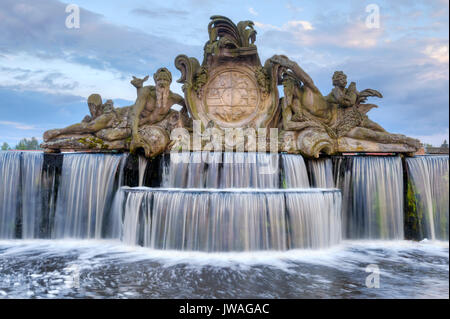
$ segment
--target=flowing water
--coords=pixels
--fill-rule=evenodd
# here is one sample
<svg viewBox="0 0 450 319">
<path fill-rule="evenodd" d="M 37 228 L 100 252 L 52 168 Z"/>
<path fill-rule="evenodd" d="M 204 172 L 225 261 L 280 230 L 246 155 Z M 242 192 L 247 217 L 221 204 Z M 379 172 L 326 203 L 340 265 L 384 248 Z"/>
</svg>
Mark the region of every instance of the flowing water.
<svg viewBox="0 0 450 319">
<path fill-rule="evenodd" d="M 19 211 L 20 201 L 20 169 L 22 152 L 0 152 L 0 238 L 14 238 L 16 231 L 16 217 Z"/>
<path fill-rule="evenodd" d="M 163 169 L 163 178 L 162 187 L 169 188 L 280 188 L 279 158 L 279 154 L 263 153 L 238 153 L 232 152 L 228 153 L 216 152 L 194 152 L 190 153 L 174 153 L 170 154 Z"/>
<path fill-rule="evenodd" d="M 341 245 L 321 250 L 292 250 L 281 252 L 208 253 L 166 250 L 153 250 L 148 248 L 123 245 L 117 241 L 79 240 L 75 241 L 65 240 L 17 240 L 13 241 L 0 241 L 0 298 L 444 298 L 449 299 L 449 253 L 448 242 L 372 241 L 344 241 Z M 365 283 L 369 274 L 365 271 L 369 265 L 377 265 L 380 270 L 379 288 L 368 288 Z"/>
<path fill-rule="evenodd" d="M 42 192 L 43 182 L 42 184 L 43 153 L 37 152 L 27 153 L 22 160 L 22 176 L 21 174 L 22 182 L 22 238 L 26 239 L 39 238 L 40 236 L 41 223 L 44 216 L 42 198 Z"/>
<path fill-rule="evenodd" d="M 143 186 L 145 174 L 147 166 L 147 160 L 145 157 L 141 156 L 139 156 L 138 161 L 139 165 L 138 169 L 139 175 L 138 186 Z"/>
<path fill-rule="evenodd" d="M 344 174 L 338 174 L 336 185 L 342 190 L 344 204 L 343 209 L 343 230 L 345 238 L 378 239 L 400 239 L 404 238 L 403 221 L 403 169 L 400 157 L 370 157 L 356 156 L 349 159 L 339 159 L 336 165 L 336 171 L 340 171 Z"/>
<path fill-rule="evenodd" d="M 282 158 L 284 174 L 284 178 L 283 182 L 284 188 L 309 188 L 310 186 L 309 180 L 305 163 L 302 157 L 298 155 L 282 154 L 281 156 Z"/>
<path fill-rule="evenodd" d="M 421 217 L 422 215 L 421 223 L 423 236 L 427 238 L 449 240 L 449 156 L 422 156 L 420 157 L 406 159 L 408 171 L 411 177 L 411 181 L 416 201 L 416 206 Z"/>
<path fill-rule="evenodd" d="M 54 226 L 53 233 L 53 238 L 102 238 L 104 225 L 107 220 L 104 216 L 109 210 L 110 204 L 113 198 L 119 168 L 124 156 L 120 155 L 88 154 L 66 154 L 64 157 L 61 180 L 59 187 Z"/>
<path fill-rule="evenodd" d="M 333 175 L 333 166 L 331 158 L 325 158 L 323 159 L 308 160 L 308 165 L 311 182 L 311 187 L 322 188 L 334 188 L 335 186 Z"/>
<path fill-rule="evenodd" d="M 300 155 L 254 153 L 183 153 L 176 158 L 172 153 L 162 161 L 162 188 L 123 187 L 127 155 L 83 154 L 64 154 L 61 166 L 51 164 L 40 152 L 0 152 L 0 298 L 76 298 L 95 297 L 118 298 L 352 298 L 449 298 L 448 242 L 434 241 L 412 242 L 403 240 L 403 174 L 400 157 L 341 157 L 304 161 Z M 448 157 L 420 157 L 406 160 L 416 203 L 423 213 L 423 231 L 429 238 L 448 239 Z M 366 287 L 367 267 L 379 266 L 381 287 L 373 290 Z M 141 160 L 135 185 L 144 183 L 153 166 Z M 340 240 L 342 235 L 358 241 Z"/>
<path fill-rule="evenodd" d="M 115 214 L 124 216 L 123 229 L 123 242 L 134 245 L 143 245 L 154 249 L 208 251 L 218 252 L 269 250 L 284 250 L 296 248 L 325 248 L 339 243 L 341 238 L 341 200 L 339 190 L 262 190 L 236 189 L 212 190 L 190 189 L 132 188 L 123 188 L 122 191 L 127 193 L 123 207 L 124 211 Z"/>
</svg>

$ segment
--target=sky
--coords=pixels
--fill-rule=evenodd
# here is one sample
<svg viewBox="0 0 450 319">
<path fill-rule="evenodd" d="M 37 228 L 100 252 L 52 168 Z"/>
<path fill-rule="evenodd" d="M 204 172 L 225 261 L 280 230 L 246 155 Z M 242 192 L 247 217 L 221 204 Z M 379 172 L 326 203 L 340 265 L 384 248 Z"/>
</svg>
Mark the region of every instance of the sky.
<svg viewBox="0 0 450 319">
<path fill-rule="evenodd" d="M 115 106 L 131 105 L 136 97 L 135 89 L 129 82 L 133 75 L 140 77 L 151 75 L 160 67 L 166 66 L 173 74 L 172 90 L 181 94 L 181 85 L 175 82 L 181 75 L 174 65 L 174 58 L 181 53 L 202 60 L 203 46 L 208 39 L 207 26 L 212 15 L 225 15 L 236 23 L 242 20 L 253 20 L 257 31 L 256 43 L 262 63 L 275 54 L 283 54 L 295 61 L 309 74 L 324 95 L 332 90 L 331 76 L 335 70 L 343 70 L 350 81 L 355 81 L 358 89 L 374 88 L 384 95 L 382 100 L 371 99 L 380 107 L 370 111 L 369 116 L 390 132 L 399 133 L 418 138 L 423 142 L 439 146 L 449 135 L 449 0 L 344 1 L 324 0 L 315 1 L 273 0 L 244 1 L 174 0 L 158 1 L 142 0 L 114 1 L 110 0 L 65 2 L 54 0 L 0 0 L 0 144 L 6 142 L 13 147 L 20 139 L 35 137 L 41 140 L 43 131 L 80 122 L 88 112 L 87 97 L 92 93 L 99 93 L 104 100 L 113 99 Z M 69 13 L 65 12 L 68 4 L 76 4 L 80 9 L 80 28 L 67 28 L 65 23 Z M 380 17 L 378 27 L 368 27 L 366 21 L 371 13 L 366 10 L 370 4 L 378 6 Z"/>
</svg>

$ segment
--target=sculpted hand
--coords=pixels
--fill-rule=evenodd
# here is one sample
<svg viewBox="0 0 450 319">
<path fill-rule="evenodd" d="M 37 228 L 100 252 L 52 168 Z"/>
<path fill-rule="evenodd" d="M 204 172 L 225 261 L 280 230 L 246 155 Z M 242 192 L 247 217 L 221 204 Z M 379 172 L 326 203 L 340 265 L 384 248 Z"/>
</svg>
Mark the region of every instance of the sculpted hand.
<svg viewBox="0 0 450 319">
<path fill-rule="evenodd" d="M 287 57 L 283 55 L 275 55 L 269 59 L 273 63 L 279 64 L 287 68 L 292 68 L 293 66 L 293 62 Z"/>
</svg>

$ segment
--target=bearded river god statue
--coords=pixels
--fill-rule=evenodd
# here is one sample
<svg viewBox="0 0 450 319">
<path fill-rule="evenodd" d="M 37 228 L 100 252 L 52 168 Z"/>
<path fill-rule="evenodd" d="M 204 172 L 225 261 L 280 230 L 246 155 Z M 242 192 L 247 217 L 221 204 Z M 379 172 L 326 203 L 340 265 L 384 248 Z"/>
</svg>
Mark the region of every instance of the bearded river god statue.
<svg viewBox="0 0 450 319">
<path fill-rule="evenodd" d="M 88 150 L 105 151 L 109 150 L 128 151 L 134 151 L 142 147 L 147 157 L 152 157 L 161 153 L 166 149 L 170 141 L 170 131 L 177 127 L 183 127 L 187 118 L 185 109 L 180 112 L 170 109 L 175 103 L 184 107 L 184 98 L 170 91 L 170 85 L 173 77 L 167 68 L 160 68 L 154 75 L 155 86 L 142 86 L 149 76 L 140 79 L 133 76 L 131 83 L 137 90 L 137 98 L 134 104 L 128 107 L 114 108 L 112 101 L 110 99 L 103 105 L 101 96 L 93 93 L 88 99 L 88 104 L 91 115 L 86 117 L 82 122 L 60 129 L 50 130 L 44 133 L 44 142 L 41 146 L 48 152 L 56 152 L 67 149 L 84 151 Z"/>
<path fill-rule="evenodd" d="M 208 26 L 209 39 L 204 46 L 204 56 L 201 65 L 196 58 L 179 55 L 175 60 L 175 66 L 181 71 L 181 78 L 177 81 L 183 84 L 184 98 L 170 91 L 172 76 L 168 69 L 160 68 L 153 76 L 155 86 L 142 86 L 149 76 L 141 79 L 135 77 L 130 81 L 137 91 L 137 98 L 134 105 L 115 109 L 111 100 L 103 102 L 99 94 L 93 94 L 87 99 L 90 115 L 85 117 L 82 122 L 65 128 L 45 132 L 42 147 L 48 152 L 57 152 L 61 150 L 126 151 L 135 152 L 142 149 L 149 158 L 174 148 L 175 141 L 170 140 L 176 127 L 186 131 L 188 148 L 182 150 L 199 150 L 209 143 L 212 136 L 225 135 L 231 130 L 244 132 L 244 151 L 253 151 L 251 140 L 255 141 L 255 136 L 247 132 L 260 132 L 266 129 L 278 129 L 278 136 L 272 136 L 279 152 L 299 153 L 309 157 L 317 157 L 322 153 L 331 155 L 347 152 L 393 152 L 411 154 L 420 148 L 420 141 L 398 134 L 388 133 L 379 125 L 369 119 L 366 113 L 377 105 L 365 103 L 369 97 L 383 98 L 381 93 L 373 89 L 357 90 L 354 81 L 347 88 L 347 76 L 341 71 L 336 71 L 332 78 L 333 90 L 325 97 L 316 86 L 310 76 L 296 63 L 285 56 L 276 55 L 261 64 L 255 43 L 256 31 L 252 21 L 241 21 L 237 25 L 224 16 L 213 16 Z M 223 139 L 219 139 L 217 150 L 227 149 Z M 278 85 L 283 85 L 284 97 L 279 99 Z M 182 106 L 181 112 L 170 109 L 175 104 Z M 200 144 L 194 142 L 196 136 L 200 138 Z"/>
</svg>

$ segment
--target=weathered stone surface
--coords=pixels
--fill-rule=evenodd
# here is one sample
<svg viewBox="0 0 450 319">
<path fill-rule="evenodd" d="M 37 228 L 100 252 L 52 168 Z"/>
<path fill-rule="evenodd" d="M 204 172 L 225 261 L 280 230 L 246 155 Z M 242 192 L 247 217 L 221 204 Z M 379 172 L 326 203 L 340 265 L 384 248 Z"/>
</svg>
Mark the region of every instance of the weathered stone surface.
<svg viewBox="0 0 450 319">
<path fill-rule="evenodd" d="M 175 60 L 176 67 L 181 71 L 182 75 L 178 82 L 183 83 L 186 105 L 193 119 L 201 121 L 203 128 L 211 124 L 218 129 L 235 128 L 269 128 L 278 126 L 278 98 L 277 81 L 271 79 L 272 65 L 262 66 L 254 43 L 256 39 L 256 32 L 251 21 L 243 21 L 236 24 L 224 16 L 213 16 L 208 27 L 209 39 L 205 44 L 203 61 L 201 65 L 195 58 L 190 58 L 184 55 L 179 55 Z"/>
<path fill-rule="evenodd" d="M 405 144 L 383 143 L 379 143 L 372 141 L 368 141 L 360 140 L 348 137 L 343 137 L 338 140 L 337 152 L 343 153 L 348 152 L 373 152 L 377 153 L 379 152 L 383 153 L 388 152 L 399 152 L 406 153 L 415 152 L 416 148 L 412 146 Z"/>
<path fill-rule="evenodd" d="M 96 150 L 100 151 L 111 150 L 129 151 L 134 152 L 141 147 L 149 158 L 163 152 L 169 143 L 169 132 L 175 127 L 183 127 L 187 121 L 180 113 L 170 109 L 175 103 L 184 106 L 184 101 L 182 97 L 170 91 L 170 84 L 173 78 L 167 68 L 161 68 L 154 75 L 156 86 L 142 86 L 149 76 L 140 79 L 133 76 L 131 83 L 137 90 L 137 98 L 134 105 L 121 108 L 114 108 L 113 103 L 110 99 L 103 104 L 99 94 L 92 94 L 88 99 L 88 104 L 91 115 L 84 118 L 82 122 L 65 128 L 50 130 L 44 133 L 44 142 L 41 146 L 48 152 L 70 149 L 75 150 Z"/>
<path fill-rule="evenodd" d="M 378 124 L 370 120 L 366 113 L 378 105 L 366 103 L 369 97 L 382 98 L 382 94 L 374 89 L 358 91 L 354 82 L 347 86 L 347 77 L 343 71 L 336 71 L 331 78 L 333 87 L 329 95 L 322 95 L 312 79 L 297 63 L 282 55 L 276 55 L 261 64 L 255 43 L 257 35 L 252 21 L 242 21 L 236 24 L 224 16 L 213 16 L 208 26 L 209 38 L 204 47 L 204 56 L 201 64 L 194 58 L 180 55 L 175 58 L 175 65 L 181 72 L 181 78 L 177 81 L 183 84 L 184 98 L 170 91 L 172 76 L 167 68 L 159 68 L 153 76 L 155 85 L 143 86 L 150 76 L 142 78 L 133 77 L 130 83 L 136 88 L 137 97 L 134 105 L 115 109 L 111 100 L 104 102 L 99 94 L 92 94 L 87 100 L 90 113 L 81 122 L 68 127 L 45 132 L 43 147 L 49 152 L 56 152 L 62 149 L 85 150 L 115 150 L 135 152 L 141 148 L 149 158 L 172 149 L 195 150 L 231 150 L 236 144 L 236 149 L 244 151 L 256 151 L 256 144 L 265 146 L 267 151 L 277 143 L 278 152 L 299 153 L 309 157 L 318 157 L 320 153 L 333 154 L 347 152 L 400 152 L 408 154 L 416 152 L 420 147 L 420 141 L 402 135 L 387 132 Z M 230 129 L 241 129 L 243 136 L 239 149 L 234 138 L 227 138 Z M 170 141 L 171 134 L 175 128 L 184 128 L 187 133 L 178 141 Z M 254 135 L 260 130 L 278 129 L 278 135 L 266 138 Z M 278 85 L 283 85 L 284 97 L 279 99 Z M 170 109 L 176 104 L 182 107 L 181 112 Z M 195 133 L 193 120 L 199 120 L 198 129 Z M 181 141 L 188 146 L 181 147 Z"/>
<path fill-rule="evenodd" d="M 281 65 L 287 69 L 282 76 L 282 81 L 284 89 L 284 96 L 279 103 L 282 110 L 282 126 L 285 131 L 298 131 L 298 134 L 284 134 L 288 139 L 287 145 L 282 145 L 281 150 L 292 152 L 298 151 L 308 157 L 318 157 L 320 153 L 333 154 L 340 152 L 414 152 L 421 146 L 419 141 L 400 134 L 392 134 L 387 132 L 379 125 L 368 118 L 366 114 L 369 110 L 377 106 L 373 104 L 364 104 L 368 97 L 382 97 L 381 93 L 372 89 L 367 89 L 360 92 L 356 91 L 356 85 L 353 81 L 347 89 L 347 76 L 341 71 L 336 71 L 333 76 L 332 81 L 334 88 L 328 96 L 323 96 L 314 84 L 311 78 L 294 62 L 283 56 L 275 56 L 270 60 Z M 293 143 L 295 139 L 297 150 Z"/>
</svg>

